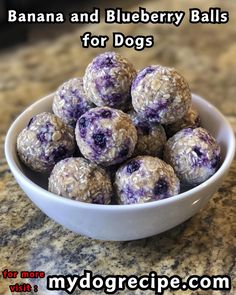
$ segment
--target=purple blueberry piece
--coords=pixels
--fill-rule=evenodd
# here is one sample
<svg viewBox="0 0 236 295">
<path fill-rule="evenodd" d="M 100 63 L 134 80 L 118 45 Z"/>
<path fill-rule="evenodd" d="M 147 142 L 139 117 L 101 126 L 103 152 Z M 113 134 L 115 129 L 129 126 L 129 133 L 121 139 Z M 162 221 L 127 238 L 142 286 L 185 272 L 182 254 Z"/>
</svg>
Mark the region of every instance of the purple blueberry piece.
<svg viewBox="0 0 236 295">
<path fill-rule="evenodd" d="M 199 146 L 195 146 L 193 149 L 193 150 L 196 154 L 198 158 L 198 159 L 194 161 L 194 165 L 199 166 L 205 166 L 209 165 L 209 160 L 206 155 L 206 154 Z"/>
<path fill-rule="evenodd" d="M 204 134 L 200 134 L 199 137 L 200 139 L 209 144 L 210 144 L 214 143 L 214 139 L 208 134 L 202 133 Z"/>
<path fill-rule="evenodd" d="M 128 185 L 123 189 L 122 190 L 122 194 L 126 195 L 127 198 L 126 203 L 126 204 L 130 204 L 137 203 L 137 196 L 134 190 Z"/>
<path fill-rule="evenodd" d="M 143 78 L 147 75 L 155 71 L 155 67 L 151 66 L 150 66 L 148 67 L 147 67 L 140 71 L 136 77 L 133 81 L 132 84 L 131 89 L 134 90 Z"/>
<path fill-rule="evenodd" d="M 167 111 L 167 109 L 169 102 L 160 100 L 159 102 L 146 109 L 145 116 L 146 117 L 148 118 L 150 122 L 159 122 L 161 121 L 160 117 L 160 113 L 162 113 L 162 114 Z"/>
<path fill-rule="evenodd" d="M 42 144 L 46 144 L 48 141 L 46 135 L 50 135 L 53 133 L 49 131 L 53 126 L 50 122 L 46 122 L 43 126 L 42 125 L 39 131 L 39 133 L 37 133 L 37 138 Z"/>
<path fill-rule="evenodd" d="M 115 83 L 114 79 L 112 79 L 110 75 L 106 75 L 102 77 L 98 77 L 95 81 L 96 87 L 99 92 L 102 93 L 106 88 L 113 87 Z"/>
<path fill-rule="evenodd" d="M 146 114 L 146 116 L 150 122 L 159 122 L 159 114 L 153 110 L 147 110 L 145 114 Z"/>
<path fill-rule="evenodd" d="M 168 190 L 168 181 L 167 183 L 166 179 L 162 178 L 160 178 L 156 184 L 154 188 L 154 195 L 158 196 L 166 194 Z"/>
<path fill-rule="evenodd" d="M 220 154 L 217 154 L 215 152 L 211 161 L 211 167 L 214 169 L 218 169 L 220 165 L 220 162 L 221 158 Z"/>
<path fill-rule="evenodd" d="M 184 134 L 188 136 L 189 135 L 193 132 L 193 129 L 191 128 L 187 128 L 183 129 Z"/>
<path fill-rule="evenodd" d="M 79 128 L 81 137 L 84 138 L 86 135 L 86 128 L 88 125 L 88 119 L 87 121 L 85 117 L 81 117 L 78 121 Z"/>
<path fill-rule="evenodd" d="M 204 155 L 201 150 L 198 146 L 195 146 L 193 149 L 193 150 L 197 155 L 200 159 L 203 155 Z"/>
<path fill-rule="evenodd" d="M 104 118 L 111 118 L 112 114 L 113 113 L 109 110 L 103 110 L 101 113 L 101 117 Z"/>
<path fill-rule="evenodd" d="M 137 161 L 133 160 L 131 161 L 127 164 L 127 168 L 126 168 L 128 173 L 131 174 L 136 171 L 140 168 L 140 163 Z"/>
<path fill-rule="evenodd" d="M 172 100 L 173 99 L 169 99 L 169 101 L 161 101 L 157 104 L 157 108 L 156 108 L 158 112 L 166 110 L 168 105 Z"/>
<path fill-rule="evenodd" d="M 108 68 L 115 67 L 117 64 L 115 60 L 112 55 L 100 55 L 94 60 L 93 67 L 97 70 L 101 70 L 99 69 Z"/>
<path fill-rule="evenodd" d="M 47 141 L 45 137 L 45 133 L 43 132 L 41 132 L 37 134 L 37 138 L 42 144 L 47 142 Z"/>
<path fill-rule="evenodd" d="M 110 106 L 113 107 L 117 106 L 116 105 L 120 100 L 121 98 L 122 100 L 122 95 L 118 93 L 115 93 L 105 94 L 102 93 L 100 94 L 102 98 L 104 101 L 105 102 L 110 102 Z"/>
<path fill-rule="evenodd" d="M 88 124 L 88 123 L 85 117 L 83 117 L 79 119 L 79 127 L 82 128 L 86 128 Z"/>
<path fill-rule="evenodd" d="M 106 138 L 105 134 L 101 133 L 95 133 L 97 134 L 93 134 L 92 139 L 93 137 L 94 143 L 95 145 L 102 149 L 104 149 L 106 146 Z"/>
</svg>

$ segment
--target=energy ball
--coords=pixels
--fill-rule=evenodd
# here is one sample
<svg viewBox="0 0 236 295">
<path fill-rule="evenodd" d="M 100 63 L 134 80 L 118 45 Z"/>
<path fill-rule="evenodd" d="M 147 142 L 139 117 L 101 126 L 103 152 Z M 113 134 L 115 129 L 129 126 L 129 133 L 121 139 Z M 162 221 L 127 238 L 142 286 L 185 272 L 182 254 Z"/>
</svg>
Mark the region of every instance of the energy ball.
<svg viewBox="0 0 236 295">
<path fill-rule="evenodd" d="M 103 166 L 108 166 L 123 162 L 125 160 L 131 156 L 134 150 L 137 140 L 137 133 L 136 129 L 128 115 L 119 110 L 106 107 L 98 107 L 90 110 L 80 117 L 77 122 L 75 131 L 76 139 L 79 148 L 84 157 Z"/>
<path fill-rule="evenodd" d="M 165 67 L 158 65 L 154 65 L 143 69 L 137 75 L 132 84 L 131 93 L 133 106 L 136 112 L 142 117 L 152 122 L 164 124 L 170 124 L 182 118 L 189 108 L 191 101 L 191 93 L 187 82 L 182 75 L 181 75 L 174 69 Z"/>
<path fill-rule="evenodd" d="M 218 168 L 220 164 L 220 147 L 217 143 L 215 139 L 204 129 L 200 127 L 195 129 L 190 128 L 184 129 L 178 132 L 172 137 L 168 140 L 164 150 L 164 160 L 172 166 L 183 185 L 194 186 L 198 185 L 206 180 L 215 173 Z"/>
<path fill-rule="evenodd" d="M 112 185 L 110 180 L 108 176 L 104 170 L 96 165 L 83 158 L 67 158 L 57 163 L 53 169 L 49 178 L 49 191 L 61 196 L 88 203 L 106 204 L 110 203 L 112 194 Z"/>
<path fill-rule="evenodd" d="M 168 198 L 175 195 L 179 193 L 180 188 L 180 184 L 178 179 L 174 172 L 173 168 L 160 159 L 155 157 L 147 156 L 139 156 L 132 159 L 120 167 L 116 174 L 115 186 L 119 205 L 120 204 L 129 204 L 144 203 L 163 199 Z"/>
<path fill-rule="evenodd" d="M 188 109 L 188 110 L 186 114 L 180 119 L 174 123 L 168 125 L 164 125 L 167 136 L 170 137 L 172 136 L 179 131 L 186 128 L 195 128 L 200 127 L 200 123 L 201 125 L 199 114 L 197 110 L 192 106 Z"/>
<path fill-rule="evenodd" d="M 84 79 L 84 88 L 86 93 L 89 98 L 95 105 L 100 106 L 107 106 L 115 108 L 125 109 L 129 104 L 131 100 L 131 84 L 136 74 L 136 70 L 131 63 L 120 55 L 114 52 L 106 52 L 95 57 L 92 61 L 88 66 L 85 72 Z"/>
<path fill-rule="evenodd" d="M 17 151 L 19 156 L 23 163 L 32 169 L 38 172 L 51 172 L 55 164 L 59 161 L 65 158 L 72 156 L 75 148 L 75 144 L 74 133 L 72 128 L 67 126 L 62 120 L 53 114 L 48 112 L 43 112 L 31 118 L 26 128 L 22 130 L 17 139 Z"/>
<path fill-rule="evenodd" d="M 166 136 L 164 128 L 159 124 L 153 124 L 140 117 L 136 112 L 132 111 L 128 113 L 132 120 L 137 130 L 138 138 L 134 153 L 134 155 L 148 155 L 153 156 L 162 157 L 163 149 L 166 142 Z"/>
<path fill-rule="evenodd" d="M 63 122 L 70 125 L 74 127 L 78 118 L 87 111 L 94 106 L 88 99 L 84 91 L 83 84 L 83 78 L 74 78 L 64 83 L 59 87 L 54 96 L 53 103 L 52 107 L 54 114 L 61 118 Z"/>
</svg>

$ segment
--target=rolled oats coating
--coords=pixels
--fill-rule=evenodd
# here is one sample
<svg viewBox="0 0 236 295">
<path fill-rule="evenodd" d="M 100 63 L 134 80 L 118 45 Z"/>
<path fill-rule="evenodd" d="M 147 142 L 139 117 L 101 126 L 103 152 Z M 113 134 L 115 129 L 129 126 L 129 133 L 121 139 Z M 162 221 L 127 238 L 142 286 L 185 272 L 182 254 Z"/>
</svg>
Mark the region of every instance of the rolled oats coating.
<svg viewBox="0 0 236 295">
<path fill-rule="evenodd" d="M 172 137 L 168 140 L 165 146 L 164 153 L 164 160 L 171 165 L 174 169 L 181 182 L 185 185 L 195 186 L 203 182 L 215 173 L 219 166 L 221 157 L 220 152 L 220 147 L 217 143 L 215 139 L 208 133 L 208 131 L 200 127 L 195 129 L 190 128 L 184 129 L 178 132 Z"/>
<path fill-rule="evenodd" d="M 119 205 L 120 204 L 131 204 L 144 203 L 163 199 L 168 198 L 175 195 L 179 193 L 180 187 L 179 181 L 177 177 L 174 172 L 173 168 L 158 158 L 153 157 L 149 156 L 140 156 L 130 160 L 119 168 L 116 174 L 115 186 Z"/>
<path fill-rule="evenodd" d="M 167 125 L 164 126 L 167 136 L 170 137 L 172 136 L 179 131 L 185 128 L 195 128 L 200 127 L 200 123 L 201 125 L 199 114 L 197 110 L 192 106 L 188 109 L 188 110 L 186 114 L 180 119 L 174 123 Z"/>
<path fill-rule="evenodd" d="M 79 148 L 84 157 L 96 163 L 104 166 L 108 166 L 123 162 L 132 155 L 137 141 L 137 133 L 136 129 L 128 115 L 119 110 L 106 107 L 98 107 L 90 110 L 80 117 L 77 122 L 75 131 L 76 139 Z"/>
<path fill-rule="evenodd" d="M 70 125 L 74 127 L 78 118 L 87 111 L 94 106 L 88 99 L 84 91 L 83 84 L 83 78 L 73 78 L 66 82 L 61 85 L 56 92 L 54 96 L 53 103 L 52 107 L 54 114 L 61 118 L 65 123 Z"/>
<path fill-rule="evenodd" d="M 38 172 L 51 172 L 55 164 L 62 159 L 69 157 L 73 154 L 75 147 L 75 142 L 73 129 L 62 122 L 60 118 L 51 113 L 43 112 L 31 118 L 26 128 L 21 131 L 17 139 L 17 151 L 19 156 L 23 163 L 32 169 Z"/>
<path fill-rule="evenodd" d="M 50 175 L 49 180 L 49 191 L 61 196 L 88 203 L 105 204 L 109 204 L 111 200 L 112 192 L 112 187 L 111 182 L 108 176 L 104 170 L 95 164 L 94 164 L 83 158 L 68 158 L 63 160 L 56 164 Z"/>
<path fill-rule="evenodd" d="M 158 65 L 154 65 L 145 68 L 138 73 L 132 84 L 131 93 L 133 106 L 136 112 L 142 117 L 152 122 L 164 124 L 170 124 L 182 118 L 189 108 L 191 101 L 191 93 L 187 82 L 182 75 L 181 75 L 174 69 L 165 67 Z"/>
<path fill-rule="evenodd" d="M 95 105 L 100 106 L 109 106 L 109 107 L 125 109 L 128 107 L 131 100 L 131 92 L 130 94 L 132 80 L 133 80 L 136 74 L 136 70 L 131 63 L 120 55 L 114 52 L 106 52 L 101 54 L 94 58 L 87 68 L 83 79 L 84 83 L 84 88 L 86 93 L 88 97 Z"/>
<path fill-rule="evenodd" d="M 153 124 L 140 117 L 135 111 L 131 111 L 128 113 L 132 120 L 137 130 L 138 138 L 134 153 L 134 155 L 138 156 L 139 155 L 148 155 L 153 156 L 162 157 L 163 149 L 166 142 L 166 136 L 164 128 L 159 124 Z"/>
<path fill-rule="evenodd" d="M 183 76 L 174 69 L 158 65 L 151 65 L 137 72 L 131 63 L 120 55 L 114 52 L 106 52 L 96 56 L 87 67 L 83 78 L 73 78 L 63 83 L 57 90 L 53 98 L 52 109 L 54 114 L 47 112 L 41 113 L 31 118 L 28 124 L 20 133 L 17 139 L 17 152 L 22 162 L 34 171 L 45 173 L 50 173 L 48 190 L 60 196 L 88 203 L 105 204 L 131 204 L 144 203 L 168 198 L 176 195 L 183 189 L 200 184 L 214 174 L 220 165 L 221 155 L 220 146 L 212 136 L 204 129 L 200 127 L 200 118 L 198 112 L 191 104 L 191 92 L 187 82 Z M 114 188 L 117 194 L 112 194 Z"/>
</svg>

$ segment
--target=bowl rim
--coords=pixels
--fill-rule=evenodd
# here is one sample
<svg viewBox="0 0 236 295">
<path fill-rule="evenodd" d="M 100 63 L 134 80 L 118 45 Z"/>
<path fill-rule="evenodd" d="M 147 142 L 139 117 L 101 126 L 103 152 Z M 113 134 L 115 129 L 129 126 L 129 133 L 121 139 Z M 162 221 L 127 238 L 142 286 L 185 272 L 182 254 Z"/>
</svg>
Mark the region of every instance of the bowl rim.
<svg viewBox="0 0 236 295">
<path fill-rule="evenodd" d="M 19 183 L 24 183 L 31 190 L 42 196 L 61 203 L 88 209 L 120 211 L 139 210 L 152 207 L 161 207 L 171 203 L 175 203 L 190 197 L 190 195 L 198 193 L 211 184 L 219 180 L 229 168 L 234 158 L 235 150 L 235 139 L 234 132 L 230 124 L 223 114 L 213 105 L 203 98 L 196 94 L 192 93 L 192 97 L 194 100 L 198 100 L 202 103 L 207 105 L 224 123 L 228 131 L 230 137 L 224 161 L 214 175 L 213 175 L 204 182 L 193 188 L 187 191 L 174 196 L 170 198 L 154 201 L 146 203 L 121 205 L 113 204 L 104 205 L 87 203 L 60 196 L 48 191 L 32 181 L 22 172 L 14 160 L 13 153 L 10 148 L 9 149 L 16 128 L 18 124 L 25 116 L 29 111 L 37 105 L 42 103 L 52 97 L 54 93 L 52 93 L 38 100 L 24 110 L 15 120 L 10 127 L 6 135 L 4 149 L 7 162 L 13 175 Z"/>
</svg>

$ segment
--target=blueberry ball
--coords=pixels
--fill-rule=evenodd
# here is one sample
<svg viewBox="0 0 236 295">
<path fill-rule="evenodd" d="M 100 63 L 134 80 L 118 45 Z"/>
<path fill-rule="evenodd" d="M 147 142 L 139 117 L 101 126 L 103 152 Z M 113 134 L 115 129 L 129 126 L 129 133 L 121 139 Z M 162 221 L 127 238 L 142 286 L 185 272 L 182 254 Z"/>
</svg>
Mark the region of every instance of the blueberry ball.
<svg viewBox="0 0 236 295">
<path fill-rule="evenodd" d="M 179 193 L 180 187 L 179 181 L 177 177 L 174 172 L 173 168 L 160 159 L 155 157 L 147 156 L 139 156 L 130 160 L 119 168 L 116 174 L 115 186 L 119 205 L 120 204 L 131 204 L 144 203 L 163 199 L 171 197 Z"/>
<path fill-rule="evenodd" d="M 131 99 L 131 84 L 136 74 L 136 70 L 131 63 L 120 55 L 114 52 L 106 52 L 99 55 L 93 59 L 86 69 L 83 81 L 84 81 L 84 88 L 86 93 L 88 97 L 95 105 L 100 106 L 107 106 L 115 108 L 124 109 L 130 105 Z"/>
<path fill-rule="evenodd" d="M 59 87 L 54 96 L 52 108 L 55 115 L 56 115 L 62 119 L 62 121 L 74 127 L 78 118 L 87 111 L 94 106 L 88 99 L 84 91 L 83 84 L 83 78 L 74 78 L 64 83 Z"/>
<path fill-rule="evenodd" d="M 98 107 L 90 110 L 80 117 L 77 122 L 75 131 L 76 139 L 79 148 L 84 157 L 103 166 L 108 166 L 123 162 L 132 155 L 137 141 L 137 133 L 136 129 L 128 115 L 119 110 L 106 107 Z"/>
<path fill-rule="evenodd" d="M 153 124 L 143 118 L 140 117 L 136 112 L 132 111 L 128 113 L 132 120 L 137 130 L 138 138 L 134 153 L 134 155 L 148 155 L 153 156 L 162 157 L 164 145 L 166 142 L 166 134 L 164 128 L 159 123 Z"/>
<path fill-rule="evenodd" d="M 154 65 L 143 69 L 137 75 L 132 84 L 131 93 L 133 106 L 135 110 L 141 117 L 145 118 L 149 121 L 164 124 L 170 124 L 182 118 L 189 108 L 191 101 L 191 93 L 187 82 L 182 75 L 181 75 L 174 69 L 165 67 L 158 65 Z"/>
<path fill-rule="evenodd" d="M 100 167 L 94 164 L 83 158 L 68 158 L 61 161 L 55 165 L 53 169 L 49 178 L 49 191 L 61 196 L 88 203 L 105 204 L 109 204 L 111 200 L 112 193 L 113 191 L 111 182 L 106 172 Z"/>
<path fill-rule="evenodd" d="M 203 182 L 213 175 L 219 167 L 220 163 L 221 156 L 220 147 L 214 138 L 210 135 L 208 131 L 200 127 L 195 129 L 190 128 L 184 129 L 178 132 L 172 137 L 168 140 L 165 146 L 164 153 L 164 160 L 171 165 L 174 169 L 181 182 L 185 185 L 191 186 L 195 186 Z"/>
<path fill-rule="evenodd" d="M 72 156 L 75 148 L 75 144 L 74 133 L 73 129 L 67 125 L 59 118 L 53 114 L 47 112 L 43 112 L 31 118 L 27 126 L 22 130 L 18 136 L 17 141 L 17 151 L 20 158 L 22 162 L 33 170 L 40 172 L 50 172 L 53 168 L 56 163 L 61 160 L 68 157 Z"/>
</svg>

